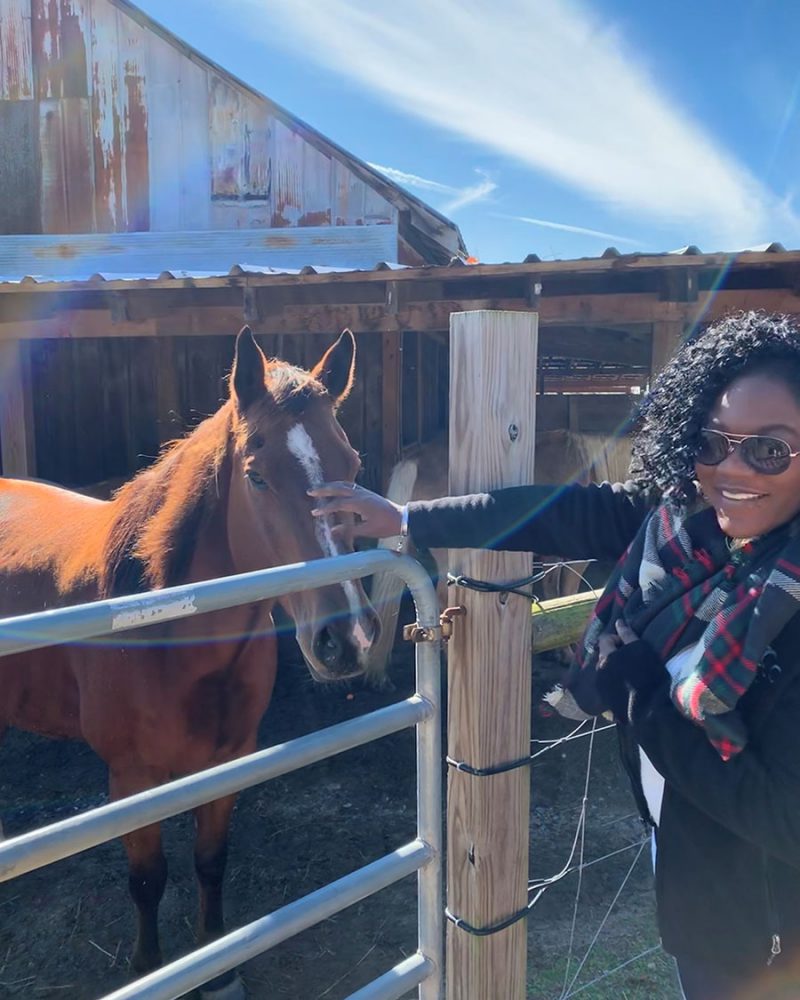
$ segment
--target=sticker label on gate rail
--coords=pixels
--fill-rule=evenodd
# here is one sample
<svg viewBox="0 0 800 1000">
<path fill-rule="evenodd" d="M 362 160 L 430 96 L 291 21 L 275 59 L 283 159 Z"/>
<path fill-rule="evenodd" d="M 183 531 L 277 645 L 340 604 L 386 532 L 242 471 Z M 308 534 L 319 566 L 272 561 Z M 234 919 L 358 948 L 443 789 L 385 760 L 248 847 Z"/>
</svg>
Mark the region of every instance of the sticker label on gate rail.
<svg viewBox="0 0 800 1000">
<path fill-rule="evenodd" d="M 123 630 L 150 625 L 162 621 L 178 619 L 197 613 L 198 609 L 195 604 L 195 595 L 190 594 L 180 599 L 160 602 L 155 600 L 145 601 L 136 606 L 127 608 L 112 617 L 112 631 Z"/>
</svg>

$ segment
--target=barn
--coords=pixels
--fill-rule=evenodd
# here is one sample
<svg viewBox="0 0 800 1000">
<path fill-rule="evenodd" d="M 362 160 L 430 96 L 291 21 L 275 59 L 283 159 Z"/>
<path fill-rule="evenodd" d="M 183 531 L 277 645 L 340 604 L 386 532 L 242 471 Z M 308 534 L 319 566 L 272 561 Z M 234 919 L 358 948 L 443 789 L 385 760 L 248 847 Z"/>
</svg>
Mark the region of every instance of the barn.
<svg viewBox="0 0 800 1000">
<path fill-rule="evenodd" d="M 0 8 L 0 185 L 8 193 L 0 207 L 0 282 L 24 296 L 3 298 L 0 315 L 4 385 L 0 431 L 3 471 L 78 485 L 127 476 L 158 451 L 159 445 L 217 406 L 241 317 L 231 326 L 211 315 L 198 322 L 203 341 L 159 331 L 147 340 L 128 338 L 116 321 L 130 322 L 152 309 L 172 311 L 171 293 L 159 296 L 153 281 L 170 275 L 175 290 L 217 274 L 222 289 L 229 273 L 372 268 L 380 262 L 410 265 L 446 263 L 466 251 L 457 226 L 267 98 L 198 53 L 125 0 L 5 0 Z M 355 437 L 361 449 L 379 452 L 380 427 L 365 428 L 364 397 L 350 406 Z M 361 359 L 374 376 L 365 394 L 380 400 L 380 358 L 364 344 Z M 57 284 L 57 299 L 28 299 L 23 289 L 35 281 Z M 292 359 L 303 364 L 321 352 L 314 340 L 295 341 Z M 115 308 L 111 324 L 89 290 L 103 281 L 103 304 Z M 26 321 L 40 325 L 35 337 L 24 344 L 15 341 Z M 75 309 L 93 312 L 94 328 L 88 337 Z M 125 296 L 114 295 L 114 282 L 121 282 Z M 214 295 L 197 304 L 204 310 L 213 304 Z"/>
</svg>

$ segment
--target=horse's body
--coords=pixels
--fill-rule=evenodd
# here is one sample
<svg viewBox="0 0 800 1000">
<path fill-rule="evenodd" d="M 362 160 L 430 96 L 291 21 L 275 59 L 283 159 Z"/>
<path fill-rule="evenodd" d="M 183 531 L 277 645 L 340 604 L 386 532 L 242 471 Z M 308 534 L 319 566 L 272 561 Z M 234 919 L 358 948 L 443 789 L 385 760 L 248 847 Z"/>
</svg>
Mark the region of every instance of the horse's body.
<svg viewBox="0 0 800 1000">
<path fill-rule="evenodd" d="M 0 618 L 329 555 L 339 551 L 328 523 L 315 523 L 306 491 L 324 478 L 354 480 L 359 462 L 335 418 L 335 405 L 349 389 L 354 361 L 352 336 L 342 336 L 311 374 L 263 358 L 248 330 L 238 338 L 230 401 L 108 501 L 95 500 L 41 483 L 0 480 Z M 276 672 L 276 642 L 272 631 L 271 602 L 263 602 L 151 627 L 115 638 L 0 658 L 0 733 L 8 725 L 50 736 L 83 739 L 109 764 L 110 796 L 118 798 L 253 751 L 258 725 L 270 699 Z M 300 644 L 313 673 L 322 679 L 349 676 L 362 671 L 378 625 L 359 585 L 348 583 L 289 596 L 283 601 L 296 622 Z M 167 876 L 158 825 L 124 837 L 130 865 L 130 889 L 139 912 L 139 931 L 133 964 L 140 973 L 161 963 L 156 914 Z M 200 941 L 222 933 L 222 883 L 233 797 L 197 808 L 195 858 L 200 890 Z M 213 984 L 232 996 L 237 988 L 229 975 Z"/>
</svg>

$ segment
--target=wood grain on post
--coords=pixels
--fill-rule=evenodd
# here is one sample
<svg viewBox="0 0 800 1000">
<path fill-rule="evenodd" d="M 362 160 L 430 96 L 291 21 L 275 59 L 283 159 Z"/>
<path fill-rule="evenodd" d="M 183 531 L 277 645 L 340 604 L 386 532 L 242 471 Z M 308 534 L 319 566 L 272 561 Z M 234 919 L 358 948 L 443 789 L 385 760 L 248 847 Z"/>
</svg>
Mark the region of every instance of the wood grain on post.
<svg viewBox="0 0 800 1000">
<path fill-rule="evenodd" d="M 451 316 L 450 494 L 455 495 L 534 482 L 535 386 L 538 316 L 534 313 L 484 311 Z M 530 752 L 531 650 L 531 608 L 529 599 L 457 588 L 452 602 L 466 606 L 467 616 L 457 619 L 448 654 L 448 756 L 479 768 L 523 758 Z M 450 912 L 478 928 L 492 925 L 524 908 L 527 901 L 530 781 L 528 766 L 494 776 L 477 777 L 450 768 L 448 778 L 448 905 Z M 447 956 L 447 996 L 449 1000 L 519 1000 L 525 996 L 527 920 L 523 920 L 496 934 L 480 938 L 448 923 Z M 450 550 L 450 570 L 478 579 L 497 582 L 527 577 L 531 572 L 533 558 L 528 554 L 467 550 Z"/>
<path fill-rule="evenodd" d="M 35 447 L 29 345 L 18 340 L 0 340 L 0 444 L 2 448 L 2 468 L 4 477 L 25 478 L 35 476 Z"/>
</svg>

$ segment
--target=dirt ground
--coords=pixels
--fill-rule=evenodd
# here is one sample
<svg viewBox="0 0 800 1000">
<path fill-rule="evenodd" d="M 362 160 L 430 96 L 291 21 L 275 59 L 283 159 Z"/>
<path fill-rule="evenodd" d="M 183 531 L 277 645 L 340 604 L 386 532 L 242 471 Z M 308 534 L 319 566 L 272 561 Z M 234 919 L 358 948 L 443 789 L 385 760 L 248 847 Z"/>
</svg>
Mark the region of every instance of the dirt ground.
<svg viewBox="0 0 800 1000">
<path fill-rule="evenodd" d="M 388 852 L 415 836 L 415 791 L 413 733 L 404 732 L 251 790 L 241 795 L 234 816 L 226 894 L 228 927 L 240 926 Z M 134 923 L 122 846 L 116 842 L 0 886 L 0 997 L 88 999 L 103 995 L 127 982 Z M 414 879 L 409 879 L 249 962 L 241 971 L 252 1000 L 337 1000 L 347 996 L 416 949 L 416 896 Z M 105 768 L 87 747 L 11 732 L 0 748 L 0 812 L 7 837 L 105 802 Z M 357 683 L 347 687 L 322 687 L 311 682 L 292 640 L 286 639 L 276 693 L 261 728 L 260 744 L 271 745 L 374 709 L 413 691 L 413 664 L 409 649 L 399 650 L 390 669 L 393 690 L 375 691 Z M 546 754 L 533 765 L 531 872 L 537 878 L 561 870 L 568 856 L 583 793 L 588 740 L 581 739 Z M 589 797 L 585 858 L 590 861 L 641 840 L 642 831 L 615 757 L 613 732 L 597 735 Z M 649 863 L 645 850 L 598 940 L 594 956 L 583 970 L 573 990 L 656 944 Z M 545 1000 L 561 995 L 578 877 L 573 873 L 547 892 L 529 919 L 530 956 L 529 997 Z M 191 949 L 195 904 L 189 818 L 180 816 L 164 825 L 171 876 L 161 910 L 162 942 L 168 960 Z M 583 955 L 636 853 L 630 849 L 584 872 L 571 975 Z M 652 954 L 580 993 L 584 997 L 644 997 L 669 1000 L 676 996 L 666 962 Z M 540 739 L 559 737 L 571 727 L 543 712 L 539 695 L 546 684 L 541 664 L 535 675 L 534 736 Z"/>
</svg>

